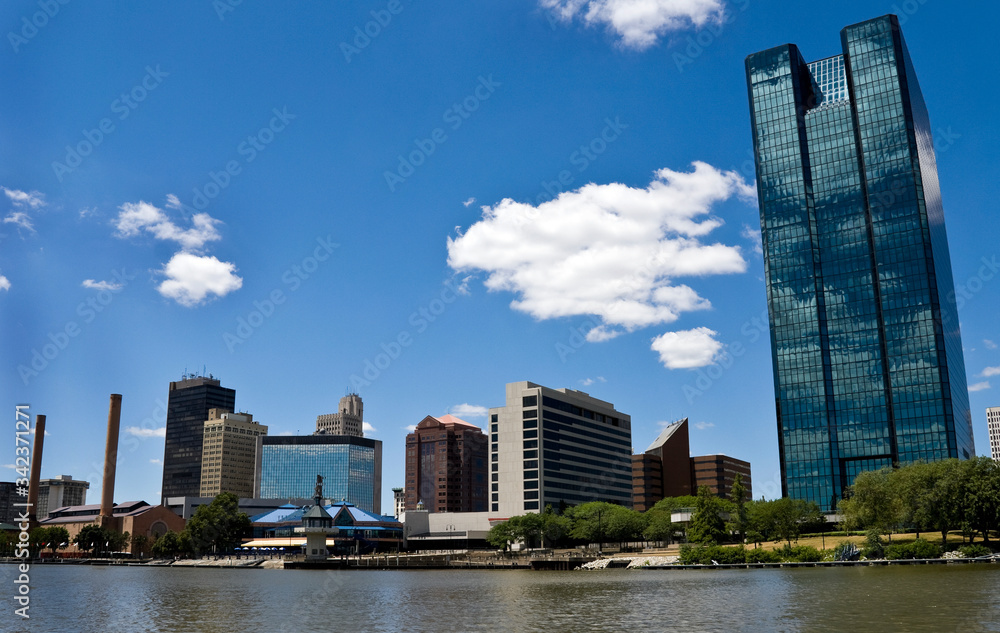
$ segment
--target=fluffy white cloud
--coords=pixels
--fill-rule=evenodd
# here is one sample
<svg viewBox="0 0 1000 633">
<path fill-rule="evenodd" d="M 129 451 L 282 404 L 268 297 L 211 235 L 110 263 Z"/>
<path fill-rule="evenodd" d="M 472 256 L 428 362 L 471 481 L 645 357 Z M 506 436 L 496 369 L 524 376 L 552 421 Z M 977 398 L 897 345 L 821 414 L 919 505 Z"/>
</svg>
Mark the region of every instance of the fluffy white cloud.
<svg viewBox="0 0 1000 633">
<path fill-rule="evenodd" d="M 595 378 L 590 378 L 584 379 L 580 381 L 583 386 L 590 386 L 596 382 L 605 383 L 606 379 L 603 377 L 599 376 Z"/>
<path fill-rule="evenodd" d="M 474 203 L 475 203 L 476 199 L 475 197 L 470 197 L 462 203 L 465 207 L 468 207 Z"/>
<path fill-rule="evenodd" d="M 408 432 L 411 433 L 415 431 L 416 429 L 416 425 L 408 425 L 403 428 Z"/>
<path fill-rule="evenodd" d="M 6 224 L 13 224 L 30 232 L 35 232 L 32 219 L 25 211 L 13 211 L 6 216 L 3 221 Z"/>
<path fill-rule="evenodd" d="M 603 26 L 618 37 L 620 44 L 624 47 L 642 50 L 656 44 L 659 38 L 667 33 L 705 25 L 711 23 L 721 23 L 724 18 L 724 0 L 539 0 L 542 8 L 551 11 L 560 21 L 569 22 L 578 19 L 588 26 Z"/>
<path fill-rule="evenodd" d="M 162 210 L 147 202 L 141 201 L 137 203 L 126 203 L 121 205 L 119 214 L 115 221 L 116 235 L 123 238 L 136 235 L 142 231 L 150 233 L 157 239 L 175 241 L 185 250 L 200 250 L 206 242 L 221 240 L 221 236 L 215 226 L 221 222 L 206 213 L 199 213 L 192 216 L 192 228 L 182 229 L 170 219 Z M 170 198 L 168 195 L 168 207 Z"/>
<path fill-rule="evenodd" d="M 372 434 L 377 432 L 377 430 L 374 426 L 367 422 L 363 422 L 363 434 L 367 436 L 367 435 Z"/>
<path fill-rule="evenodd" d="M 162 460 L 154 458 L 153 458 L 148 461 L 152 464 L 162 465 Z"/>
<path fill-rule="evenodd" d="M 736 173 L 723 171 L 697 161 L 692 172 L 683 172 L 661 169 L 647 188 L 633 188 L 622 184 L 588 185 L 536 206 L 507 199 L 483 209 L 482 220 L 448 241 L 448 264 L 457 271 L 482 270 L 489 273 L 484 283 L 490 291 L 511 291 L 517 296 L 510 306 L 540 319 L 595 314 L 602 324 L 590 331 L 588 341 L 606 340 L 636 328 L 675 321 L 681 312 L 709 308 L 711 304 L 688 285 L 672 283 L 674 278 L 745 272 L 747 266 L 737 246 L 703 243 L 699 240 L 724 222 L 710 213 L 714 205 L 738 195 L 748 201 L 754 190 Z"/>
<path fill-rule="evenodd" d="M 718 333 L 706 327 L 701 327 L 690 330 L 665 333 L 653 339 L 651 348 L 659 353 L 661 362 L 669 369 L 693 369 L 711 364 L 722 348 L 722 344 L 714 338 Z"/>
<path fill-rule="evenodd" d="M 122 284 L 105 281 L 96 281 L 92 279 L 87 279 L 82 282 L 82 287 L 90 289 L 111 291 L 113 292 L 119 290 L 123 287 Z"/>
<path fill-rule="evenodd" d="M 994 367 L 987 367 L 982 371 L 981 376 L 985 377 L 989 377 L 996 376 L 1000 375 L 1000 366 L 996 366 Z"/>
<path fill-rule="evenodd" d="M 9 280 L 5 275 L 0 274 L 0 291 L 8 291 L 12 285 Z"/>
<path fill-rule="evenodd" d="M 15 207 L 37 209 L 46 206 L 44 195 L 37 191 L 27 192 L 9 189 L 3 186 L 2 188 L 5 194 Z"/>
<path fill-rule="evenodd" d="M 147 438 L 165 438 L 166 432 L 166 427 L 156 428 L 146 428 L 133 426 L 125 427 L 125 433 L 136 437 Z"/>
<path fill-rule="evenodd" d="M 976 392 L 989 389 L 991 388 L 989 381 L 982 381 L 968 386 L 968 392 Z"/>
<path fill-rule="evenodd" d="M 762 243 L 762 237 L 760 229 L 749 226 L 751 225 L 744 224 L 740 235 L 753 243 L 753 249 L 755 253 L 763 254 Z"/>
<path fill-rule="evenodd" d="M 488 413 L 488 408 L 484 406 L 474 405 L 463 403 L 454 406 L 447 412 L 461 419 L 472 418 L 485 418 Z"/>
<path fill-rule="evenodd" d="M 715 427 L 714 423 L 701 421 L 694 423 L 694 427 L 699 430 L 704 430 Z"/>
<path fill-rule="evenodd" d="M 159 285 L 158 290 L 163 296 L 174 300 L 185 307 L 193 307 L 209 299 L 209 294 L 221 297 L 241 288 L 243 279 L 235 274 L 236 268 L 233 263 L 223 262 L 212 256 L 201 256 L 186 252 L 180 252 L 175 254 L 165 266 L 163 272 L 167 278 Z"/>
</svg>

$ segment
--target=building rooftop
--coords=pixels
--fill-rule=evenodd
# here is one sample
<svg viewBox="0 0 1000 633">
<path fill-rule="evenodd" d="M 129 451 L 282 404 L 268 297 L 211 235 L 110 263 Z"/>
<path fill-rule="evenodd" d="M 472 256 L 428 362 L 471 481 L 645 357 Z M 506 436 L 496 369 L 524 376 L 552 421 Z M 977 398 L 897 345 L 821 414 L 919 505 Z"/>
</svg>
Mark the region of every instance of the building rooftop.
<svg viewBox="0 0 1000 633">
<path fill-rule="evenodd" d="M 688 418 L 684 418 L 666 426 L 645 452 L 649 452 L 661 447 L 678 431 L 688 422 Z"/>
</svg>

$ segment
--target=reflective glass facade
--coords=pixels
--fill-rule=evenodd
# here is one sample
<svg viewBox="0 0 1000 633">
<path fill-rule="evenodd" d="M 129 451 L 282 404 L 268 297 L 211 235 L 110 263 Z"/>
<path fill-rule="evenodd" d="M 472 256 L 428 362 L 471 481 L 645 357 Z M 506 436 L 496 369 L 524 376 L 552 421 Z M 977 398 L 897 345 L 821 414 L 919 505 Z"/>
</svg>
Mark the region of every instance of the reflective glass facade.
<svg viewBox="0 0 1000 633">
<path fill-rule="evenodd" d="M 787 44 L 751 55 L 746 59 L 764 253 L 783 488 L 784 495 L 814 501 L 830 512 L 858 472 L 894 464 L 974 455 L 974 449 L 963 355 L 931 131 L 927 112 L 896 17 L 889 15 L 847 27 L 840 34 L 844 54 L 806 64 L 795 45 Z"/>
<path fill-rule="evenodd" d="M 323 491 L 325 498 L 338 502 L 346 501 L 366 511 L 381 514 L 381 441 L 353 436 L 336 436 L 312 435 L 308 436 L 278 436 L 261 438 L 260 497 L 265 499 L 310 498 L 314 493 L 317 475 L 323 476 Z"/>
</svg>

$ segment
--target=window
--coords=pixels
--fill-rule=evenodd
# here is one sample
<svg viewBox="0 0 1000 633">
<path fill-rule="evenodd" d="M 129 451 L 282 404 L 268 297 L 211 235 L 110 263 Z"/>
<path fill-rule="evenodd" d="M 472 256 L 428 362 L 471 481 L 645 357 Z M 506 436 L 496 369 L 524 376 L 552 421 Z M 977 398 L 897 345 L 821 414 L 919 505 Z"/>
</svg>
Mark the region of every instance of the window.
<svg viewBox="0 0 1000 633">
<path fill-rule="evenodd" d="M 530 396 L 524 396 L 522 399 L 522 407 L 533 407 L 537 406 L 537 396 L 534 395 Z"/>
<path fill-rule="evenodd" d="M 524 502 L 524 509 L 527 510 L 538 510 L 539 505 L 539 501 L 531 501 L 529 502 Z"/>
</svg>

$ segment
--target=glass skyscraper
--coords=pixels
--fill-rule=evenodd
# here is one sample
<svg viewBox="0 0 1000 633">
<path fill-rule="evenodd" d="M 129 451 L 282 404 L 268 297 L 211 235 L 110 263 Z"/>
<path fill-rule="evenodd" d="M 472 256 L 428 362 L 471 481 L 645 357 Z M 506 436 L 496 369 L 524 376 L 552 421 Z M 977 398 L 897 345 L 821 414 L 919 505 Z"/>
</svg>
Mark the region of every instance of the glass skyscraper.
<svg viewBox="0 0 1000 633">
<path fill-rule="evenodd" d="M 323 476 L 323 492 L 325 497 L 335 502 L 346 501 L 368 512 L 381 514 L 381 479 L 382 441 L 347 435 L 310 435 L 306 436 L 261 436 L 259 447 L 261 458 L 259 480 L 260 497 L 265 499 L 308 498 L 313 496 L 317 475 Z"/>
<path fill-rule="evenodd" d="M 950 261 L 929 118 L 897 18 L 888 14 L 841 30 L 842 54 L 807 64 L 793 43 L 752 54 L 746 60 L 767 286 L 783 495 L 815 502 L 830 512 L 859 472 L 911 461 L 970 457 L 974 451 L 966 378 Z"/>
</svg>

